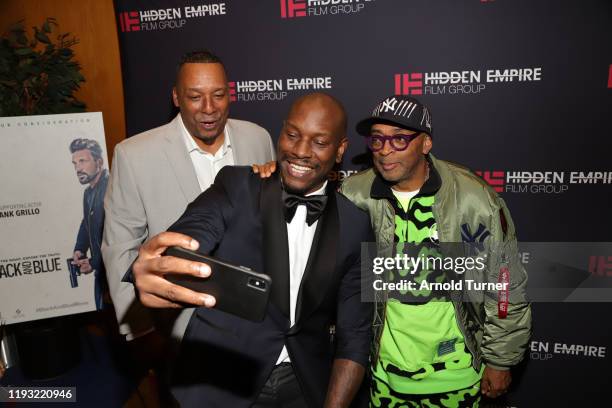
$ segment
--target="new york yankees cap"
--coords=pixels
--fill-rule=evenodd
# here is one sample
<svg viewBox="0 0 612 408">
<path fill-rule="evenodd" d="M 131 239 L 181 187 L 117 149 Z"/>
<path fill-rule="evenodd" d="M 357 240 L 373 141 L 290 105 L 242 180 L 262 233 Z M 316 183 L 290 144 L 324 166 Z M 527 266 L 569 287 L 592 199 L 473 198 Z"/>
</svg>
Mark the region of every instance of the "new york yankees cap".
<svg viewBox="0 0 612 408">
<path fill-rule="evenodd" d="M 428 108 L 415 98 L 402 95 L 394 95 L 386 98 L 379 102 L 373 110 L 370 116 L 358 122 L 356 126 L 357 132 L 364 136 L 369 136 L 372 124 L 380 123 L 394 125 L 411 130 L 425 132 L 432 137 L 431 115 Z"/>
</svg>

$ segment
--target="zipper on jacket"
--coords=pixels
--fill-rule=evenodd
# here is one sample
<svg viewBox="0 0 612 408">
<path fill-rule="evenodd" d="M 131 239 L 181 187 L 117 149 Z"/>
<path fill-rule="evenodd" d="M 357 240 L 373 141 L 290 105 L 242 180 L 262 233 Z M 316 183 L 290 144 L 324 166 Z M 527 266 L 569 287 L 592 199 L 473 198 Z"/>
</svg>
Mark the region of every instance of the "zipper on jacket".
<svg viewBox="0 0 612 408">
<path fill-rule="evenodd" d="M 375 360 L 373 362 L 375 365 L 379 361 L 380 349 L 381 348 L 380 341 L 382 338 L 383 333 L 386 323 L 386 309 L 388 298 L 386 291 L 385 290 L 384 308 L 383 306 L 381 322 L 381 327 L 377 336 L 375 340 L 377 344 Z M 392 215 L 393 225 L 394 227 L 395 212 L 392 205 L 385 198 L 385 202 L 391 211 Z M 394 242 L 394 237 L 393 240 Z"/>
<path fill-rule="evenodd" d="M 482 357 L 478 357 L 474 349 L 473 349 L 475 341 L 473 337 L 473 333 L 468 333 L 468 332 L 460 316 L 460 309 L 465 311 L 466 315 L 469 320 L 469 313 L 463 309 L 464 307 L 461 302 L 459 302 L 453 299 L 451 294 L 451 301 L 453 305 L 455 312 L 455 319 L 459 328 L 461 332 L 464 337 L 466 347 L 470 353 L 472 357 L 472 367 L 478 370 L 481 368 L 475 366 L 478 363 L 482 364 Z M 435 202 L 432 207 L 432 212 L 437 224 L 440 218 L 437 216 L 439 205 L 439 203 Z M 438 238 L 440 242 L 444 242 L 443 237 L 439 234 L 443 234 L 442 228 L 438 227 L 437 229 L 439 235 Z M 471 335 L 469 340 L 467 337 L 467 334 Z"/>
<path fill-rule="evenodd" d="M 472 357 L 472 367 L 478 370 L 480 369 L 475 366 L 477 362 L 477 357 L 472 347 L 472 341 L 473 333 L 468 333 L 472 336 L 469 340 L 466 335 L 468 332 L 465 326 L 459 317 L 459 310 L 460 306 L 458 303 L 451 299 L 454 307 L 455 313 L 455 319 L 459 328 L 462 333 L 464 337 L 466 347 L 470 353 Z M 483 361 L 479 361 L 481 365 Z M 482 360 L 479 357 L 478 360 Z"/>
</svg>

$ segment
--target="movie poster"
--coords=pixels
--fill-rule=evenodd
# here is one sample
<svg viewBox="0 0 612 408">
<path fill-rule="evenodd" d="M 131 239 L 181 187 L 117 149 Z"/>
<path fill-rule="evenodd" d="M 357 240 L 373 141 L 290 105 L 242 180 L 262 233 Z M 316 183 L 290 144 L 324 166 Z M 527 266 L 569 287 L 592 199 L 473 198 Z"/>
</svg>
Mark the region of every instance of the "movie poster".
<svg viewBox="0 0 612 408">
<path fill-rule="evenodd" d="M 101 112 L 15 117 L 0 118 L 0 321 L 9 324 L 95 310 L 103 307 L 106 280 L 100 252 L 100 248 L 104 218 L 103 200 L 108 178 L 108 161 Z"/>
</svg>

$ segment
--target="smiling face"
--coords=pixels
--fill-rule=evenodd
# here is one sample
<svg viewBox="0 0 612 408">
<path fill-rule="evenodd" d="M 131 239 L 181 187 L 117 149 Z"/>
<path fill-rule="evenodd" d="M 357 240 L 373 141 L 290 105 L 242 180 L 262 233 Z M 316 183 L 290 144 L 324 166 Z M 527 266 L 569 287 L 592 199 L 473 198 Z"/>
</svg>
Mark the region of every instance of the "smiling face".
<svg viewBox="0 0 612 408">
<path fill-rule="evenodd" d="M 173 102 L 180 110 L 183 123 L 190 134 L 203 150 L 210 150 L 212 146 L 218 148 L 223 142 L 223 138 L 218 137 L 223 134 L 229 113 L 229 105 L 230 101 L 226 75 L 223 66 L 219 63 L 184 63 L 178 74 L 176 85 L 173 89 Z"/>
<path fill-rule="evenodd" d="M 421 187 L 425 180 L 427 172 L 427 166 L 425 156 L 432 149 L 432 142 L 430 136 L 422 132 L 421 135 L 412 140 L 404 151 L 396 151 L 387 141 L 381 150 L 372 153 L 375 167 L 383 178 L 387 181 L 393 184 L 393 188 L 400 191 L 413 191 L 417 190 Z M 409 135 L 417 132 L 392 125 L 379 123 L 371 126 L 371 134 L 379 136 Z"/>
<path fill-rule="evenodd" d="M 327 95 L 314 93 L 301 98 L 293 104 L 279 137 L 277 154 L 284 188 L 288 191 L 300 194 L 306 194 L 316 191 L 322 186 L 335 163 L 340 163 L 347 145 L 345 131 L 346 117 L 343 109 L 338 101 Z"/>
</svg>

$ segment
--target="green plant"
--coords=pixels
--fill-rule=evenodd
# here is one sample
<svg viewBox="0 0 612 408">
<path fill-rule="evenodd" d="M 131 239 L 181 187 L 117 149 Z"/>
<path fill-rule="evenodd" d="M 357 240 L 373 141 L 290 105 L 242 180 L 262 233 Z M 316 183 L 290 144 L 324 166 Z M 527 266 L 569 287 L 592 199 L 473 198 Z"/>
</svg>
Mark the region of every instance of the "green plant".
<svg viewBox="0 0 612 408">
<path fill-rule="evenodd" d="M 73 94 L 85 80 L 80 72 L 81 66 L 73 59 L 74 55 L 72 47 L 79 42 L 75 37 L 69 38 L 69 33 L 58 34 L 55 41 L 51 41 L 52 32 L 59 26 L 54 18 L 47 18 L 40 28 L 33 26 L 33 38 L 29 38 L 21 20 L 2 35 L 0 39 L 0 117 L 7 116 L 85 112 L 85 104 L 74 97 Z"/>
</svg>

